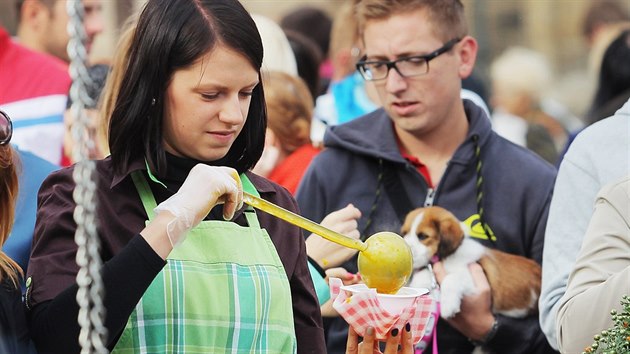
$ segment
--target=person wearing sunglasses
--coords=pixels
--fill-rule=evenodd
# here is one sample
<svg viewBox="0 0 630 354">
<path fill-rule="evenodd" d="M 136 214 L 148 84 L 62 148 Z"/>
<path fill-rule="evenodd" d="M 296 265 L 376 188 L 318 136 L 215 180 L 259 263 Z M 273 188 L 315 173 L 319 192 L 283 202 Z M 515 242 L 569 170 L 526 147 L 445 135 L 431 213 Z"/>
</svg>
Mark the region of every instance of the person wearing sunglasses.
<svg viewBox="0 0 630 354">
<path fill-rule="evenodd" d="M 398 232 L 405 215 L 416 207 L 438 205 L 449 210 L 472 229 L 472 236 L 484 245 L 541 262 L 544 231 L 556 170 L 534 154 L 514 145 L 493 132 L 486 112 L 469 100 L 461 98 L 462 80 L 470 76 L 474 67 L 478 48 L 476 40 L 468 34 L 463 5 L 459 0 L 362 0 L 355 7 L 364 54 L 356 65 L 358 72 L 375 86 L 382 108 L 347 123 L 330 127 L 324 138 L 325 149 L 313 160 L 298 189 L 297 200 L 304 216 L 319 222 L 328 213 L 350 203 L 360 209 L 359 229 L 363 238 L 380 231 Z M 486 277 L 482 273 L 476 284 L 478 293 L 464 298 L 459 315 L 438 321 L 436 343 L 440 353 L 471 353 L 479 346 L 491 353 L 553 353 L 542 332 L 536 315 L 514 318 L 493 314 L 491 310 L 492 299 Z M 347 342 L 348 325 L 341 320 L 333 320 L 327 326 L 327 344 L 329 353 L 343 352 Z M 350 272 L 358 270 L 355 258 L 341 265 Z M 418 349 L 432 352 L 432 346 L 421 342 Z M 438 283 L 444 274 L 436 272 Z"/>
<path fill-rule="evenodd" d="M 21 294 L 20 281 L 23 276 L 22 268 L 4 252 L 4 246 L 12 227 L 15 214 L 15 205 L 18 189 L 18 173 L 16 165 L 18 158 L 10 143 L 13 131 L 12 123 L 8 115 L 0 110 L 0 353 L 29 353 L 30 344 L 29 335 Z"/>
</svg>

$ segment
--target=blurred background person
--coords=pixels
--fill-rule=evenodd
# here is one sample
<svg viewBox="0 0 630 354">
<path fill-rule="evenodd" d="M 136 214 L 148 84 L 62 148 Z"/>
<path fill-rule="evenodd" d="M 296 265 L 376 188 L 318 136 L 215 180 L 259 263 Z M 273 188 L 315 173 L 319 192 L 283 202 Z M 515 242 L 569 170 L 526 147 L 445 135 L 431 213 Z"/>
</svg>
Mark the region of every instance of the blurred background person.
<svg viewBox="0 0 630 354">
<path fill-rule="evenodd" d="M 17 0 L 17 9 L 19 21 L 17 35 L 19 42 L 26 47 L 36 51 L 52 55 L 66 62 L 70 61 L 67 51 L 69 36 L 67 28 L 69 19 L 66 8 L 67 0 Z M 104 30 L 104 21 L 102 15 L 102 0 L 82 0 L 84 8 L 84 27 L 86 35 L 86 50 L 89 55 L 95 37 Z"/>
<path fill-rule="evenodd" d="M 602 38 L 605 38 L 608 34 L 606 33 L 609 28 L 614 28 L 624 24 L 630 24 L 630 5 L 626 2 L 621 2 L 613 0 L 591 0 L 589 5 L 585 12 L 582 22 L 581 34 L 588 47 L 592 49 L 596 47 Z M 594 57 L 590 59 L 596 60 Z"/>
<path fill-rule="evenodd" d="M 312 145 L 309 136 L 313 105 L 310 92 L 301 78 L 277 71 L 271 71 L 263 78 L 268 119 L 263 155 L 252 171 L 262 175 L 288 189 L 294 195 L 300 181 L 312 159 L 320 150 Z M 327 281 L 328 276 L 340 277 L 347 286 L 360 281 L 359 276 L 338 267 L 356 254 L 356 250 L 340 246 L 313 234 L 307 237 L 306 244 L 311 274 L 324 318 L 338 316 L 333 308 Z M 347 206 L 331 213 L 322 220 L 321 224 L 347 236 L 359 239 L 359 234 L 357 220 L 361 215 L 360 211 L 352 205 Z"/>
<path fill-rule="evenodd" d="M 324 10 L 314 6 L 298 5 L 296 8 L 282 16 L 279 22 L 282 29 L 286 31 L 295 31 L 313 40 L 317 45 L 322 53 L 323 59 L 319 69 L 320 77 L 320 88 L 319 95 L 325 92 L 332 75 L 332 68 L 329 59 L 329 49 L 332 23 L 332 19 Z"/>
<path fill-rule="evenodd" d="M 299 77 L 303 79 L 307 86 L 313 99 L 320 93 L 320 81 L 319 68 L 324 56 L 315 42 L 311 39 L 298 32 L 290 30 L 286 30 L 285 32 L 296 60 Z"/>
<path fill-rule="evenodd" d="M 630 96 L 630 54 L 630 24 L 628 24 L 628 29 L 621 31 L 608 46 L 603 56 L 599 70 L 599 79 L 591 107 L 587 113 L 585 119 L 587 124 L 592 124 L 612 115 L 627 101 Z"/>
<path fill-rule="evenodd" d="M 45 54 L 35 52 L 14 42 L 0 23 L 0 110 L 4 111 L 13 118 L 13 132 L 11 142 L 14 152 L 22 163 L 18 172 L 19 185 L 16 208 L 11 221 L 13 226 L 2 250 L 26 272 L 27 268 L 36 216 L 37 192 L 42 182 L 48 174 L 59 167 L 63 132 L 62 115 L 66 100 L 66 95 L 70 86 L 70 78 L 62 61 Z M 21 286 L 25 282 L 20 278 Z"/>
<path fill-rule="evenodd" d="M 313 109 L 312 98 L 306 85 L 301 78 L 277 71 L 271 71 L 263 78 L 268 117 L 264 151 L 260 161 L 254 167 L 253 171 L 283 186 L 294 195 L 301 179 L 312 159 L 320 150 L 312 145 L 310 139 L 310 125 Z"/>
<path fill-rule="evenodd" d="M 586 124 L 592 124 L 600 120 L 613 115 L 627 100 L 630 95 L 630 23 L 628 28 L 621 32 L 609 45 L 604 53 L 599 70 L 599 78 L 596 92 L 590 108 L 585 118 Z"/>
<path fill-rule="evenodd" d="M 265 16 L 257 14 L 251 14 L 254 20 L 262 40 L 265 52 L 263 60 L 263 75 L 271 71 L 283 71 L 293 75 L 298 75 L 297 65 L 293 51 L 288 40 L 281 27 L 273 20 Z"/>
<path fill-rule="evenodd" d="M 20 280 L 23 276 L 23 272 L 19 265 L 4 252 L 4 245 L 9 235 L 14 219 L 14 208 L 18 190 L 17 166 L 18 158 L 10 144 L 12 132 L 12 127 L 10 119 L 4 112 L 0 111 L 0 285 L 0 353 L 30 353 L 30 343 L 25 312 L 22 300 L 22 294 L 20 288 Z"/>
<path fill-rule="evenodd" d="M 100 122 L 98 107 L 100 103 L 100 97 L 106 81 L 109 70 L 109 66 L 104 64 L 97 64 L 89 67 L 88 71 L 91 81 L 86 86 L 86 92 L 91 101 L 84 108 L 84 114 L 86 114 L 89 122 L 87 126 L 89 139 L 88 144 L 88 157 L 91 159 L 100 159 L 106 156 L 105 152 L 107 149 L 102 146 L 102 142 L 98 138 Z M 65 167 L 77 162 L 73 156 L 75 142 L 74 141 L 72 129 L 76 118 L 71 110 L 72 102 L 69 96 L 65 113 L 64 114 L 64 122 L 65 130 L 61 165 Z"/>
<path fill-rule="evenodd" d="M 592 343 L 594 336 L 613 326 L 613 319 L 610 314 L 610 310 L 615 309 L 619 313 L 623 312 L 620 301 L 624 295 L 630 295 L 630 177 L 626 176 L 619 180 L 604 186 L 597 195 L 592 215 L 584 236 L 583 244 L 570 274 L 566 292 L 560 301 L 556 323 L 559 348 L 562 353 L 579 353 Z M 615 352 L 607 349 L 604 353 Z M 625 339 L 630 343 L 630 338 Z"/>
<path fill-rule="evenodd" d="M 620 109 L 630 96 L 630 56 L 630 29 L 622 30 L 623 27 L 618 27 L 614 31 L 618 33 L 606 49 L 600 65 L 598 83 L 591 105 L 584 118 L 586 126 L 590 125 L 613 115 L 619 109 Z M 564 155 L 575 138 L 584 128 L 574 131 L 569 135 L 567 143 L 563 149 L 556 164 L 559 166 Z"/>
<path fill-rule="evenodd" d="M 618 27 L 630 25 L 630 5 L 627 0 L 587 0 L 580 3 L 583 8 L 571 22 L 579 24 L 573 36 L 562 36 L 561 39 L 566 39 L 570 43 L 576 43 L 571 47 L 580 48 L 579 52 L 569 56 L 572 60 L 559 62 L 557 67 L 569 67 L 573 64 L 574 68 L 566 72 L 555 84 L 554 94 L 576 117 L 583 118 L 586 114 L 597 86 L 597 79 L 602 58 L 605 50 L 610 43 L 618 34 Z M 583 125 L 566 125 L 570 131 L 579 130 Z M 540 22 L 532 21 L 532 25 L 540 25 Z M 583 63 L 575 67 L 574 62 Z M 554 16 L 554 23 L 557 21 Z"/>
<path fill-rule="evenodd" d="M 347 122 L 362 115 L 378 108 L 380 104 L 372 83 L 365 81 L 356 70 L 356 62 L 361 58 L 361 44 L 359 40 L 358 26 L 354 13 L 354 6 L 357 0 L 345 0 L 338 9 L 333 20 L 330 37 L 329 54 L 329 59 L 332 70 L 327 92 L 316 98 L 314 117 L 311 132 L 311 138 L 315 144 L 321 144 L 326 127 Z"/>
<path fill-rule="evenodd" d="M 541 105 L 542 98 L 545 94 L 545 90 L 552 81 L 552 71 L 547 59 L 541 53 L 522 47 L 511 47 L 492 62 L 490 73 L 492 88 L 491 104 L 493 108 L 492 121 L 493 129 L 500 135 L 517 144 L 528 148 L 552 164 L 557 160 L 559 149 L 566 143 L 567 133 L 564 127 L 559 122 L 542 110 Z"/>
<path fill-rule="evenodd" d="M 67 95 L 71 82 L 65 63 L 58 59 L 48 55 L 35 52 L 13 41 L 6 30 L 0 25 L 0 108 L 12 117 L 14 128 L 13 144 L 21 150 L 29 151 L 53 164 L 59 165 L 61 160 L 61 150 L 63 135 L 63 114 L 66 103 Z"/>
<path fill-rule="evenodd" d="M 549 342 L 554 348 L 558 348 L 557 317 L 561 297 L 565 294 L 570 273 L 577 259 L 598 192 L 602 187 L 627 175 L 630 170 L 630 98 L 614 115 L 587 127 L 579 134 L 570 146 L 560 165 L 554 186 L 544 238 L 542 277 L 539 305 L 539 318 L 541 326 Z"/>
<path fill-rule="evenodd" d="M 105 84 L 101 93 L 99 108 L 99 116 L 98 120 L 99 124 L 97 131 L 97 141 L 95 142 L 102 150 L 103 156 L 109 156 L 109 149 L 108 134 L 110 118 L 113 112 L 118 96 L 118 92 L 124 78 L 124 73 L 128 64 L 130 48 L 135 28 L 136 20 L 136 16 L 131 16 L 125 24 L 122 31 L 115 49 L 109 72 Z"/>
</svg>

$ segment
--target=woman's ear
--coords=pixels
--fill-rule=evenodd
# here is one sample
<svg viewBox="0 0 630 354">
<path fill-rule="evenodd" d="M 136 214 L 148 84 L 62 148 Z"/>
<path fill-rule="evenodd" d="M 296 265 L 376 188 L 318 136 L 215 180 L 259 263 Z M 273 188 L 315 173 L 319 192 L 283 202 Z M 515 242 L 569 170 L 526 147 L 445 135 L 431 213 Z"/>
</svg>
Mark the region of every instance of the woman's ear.
<svg viewBox="0 0 630 354">
<path fill-rule="evenodd" d="M 460 60 L 459 73 L 460 78 L 464 79 L 470 76 L 473 70 L 475 65 L 478 48 L 477 41 L 473 37 L 469 36 L 465 36 L 456 47 L 455 47 Z"/>
</svg>

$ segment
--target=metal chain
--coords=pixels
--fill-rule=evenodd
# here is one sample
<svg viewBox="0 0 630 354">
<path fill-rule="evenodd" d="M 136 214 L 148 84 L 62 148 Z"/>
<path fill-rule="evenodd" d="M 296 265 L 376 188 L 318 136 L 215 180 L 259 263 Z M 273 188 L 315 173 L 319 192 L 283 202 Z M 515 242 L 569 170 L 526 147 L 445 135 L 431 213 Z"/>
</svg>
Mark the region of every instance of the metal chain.
<svg viewBox="0 0 630 354">
<path fill-rule="evenodd" d="M 86 64 L 87 53 L 85 47 L 86 35 L 83 24 L 84 10 L 81 0 L 67 0 L 67 10 L 69 17 L 68 30 L 70 37 L 67 50 L 70 58 L 70 73 L 72 80 L 70 94 L 73 104 L 71 109 L 75 119 L 72 129 L 72 137 L 75 143 L 72 154 L 74 160 L 79 162 L 75 165 L 73 176 L 76 185 L 73 196 L 76 205 L 73 216 L 77 226 L 75 241 L 78 246 L 76 260 L 79 270 L 76 278 L 78 286 L 76 298 L 79 306 L 78 322 L 80 327 L 79 342 L 82 354 L 99 353 L 108 353 L 104 343 L 106 336 L 106 329 L 104 325 L 105 311 L 102 300 L 104 296 L 104 291 L 100 273 L 102 262 L 100 255 L 100 243 L 97 232 L 96 215 L 96 201 L 95 163 L 89 160 L 88 149 L 88 144 L 94 144 L 89 138 L 88 130 L 89 120 L 84 110 L 87 105 L 91 105 L 93 100 L 87 93 L 86 86 L 92 83 Z"/>
</svg>

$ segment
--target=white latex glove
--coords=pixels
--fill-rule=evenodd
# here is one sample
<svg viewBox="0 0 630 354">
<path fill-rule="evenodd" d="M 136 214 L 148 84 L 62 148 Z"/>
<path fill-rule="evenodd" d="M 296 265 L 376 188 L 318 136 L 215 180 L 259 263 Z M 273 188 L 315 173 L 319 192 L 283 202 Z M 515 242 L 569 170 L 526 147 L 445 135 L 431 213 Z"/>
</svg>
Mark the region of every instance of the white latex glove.
<svg viewBox="0 0 630 354">
<path fill-rule="evenodd" d="M 228 220 L 232 218 L 234 214 L 243 204 L 243 194 L 241 180 L 236 170 L 226 167 L 218 167 L 199 164 L 192 168 L 183 184 L 177 193 L 158 205 L 154 210 L 156 214 L 167 211 L 176 218 L 168 223 L 167 230 L 168 238 L 174 247 L 185 239 L 187 232 L 200 223 L 208 214 L 213 207 L 219 204 L 224 204 L 223 215 L 224 219 Z"/>
<path fill-rule="evenodd" d="M 335 267 L 340 265 L 355 255 L 359 251 L 342 246 L 327 240 L 315 234 L 313 234 L 306 239 L 307 254 L 314 260 L 324 269 Z M 360 210 L 350 204 L 344 208 L 333 212 L 329 214 L 322 220 L 321 225 L 331 229 L 349 237 L 356 239 L 360 238 L 357 221 L 361 216 Z"/>
</svg>

